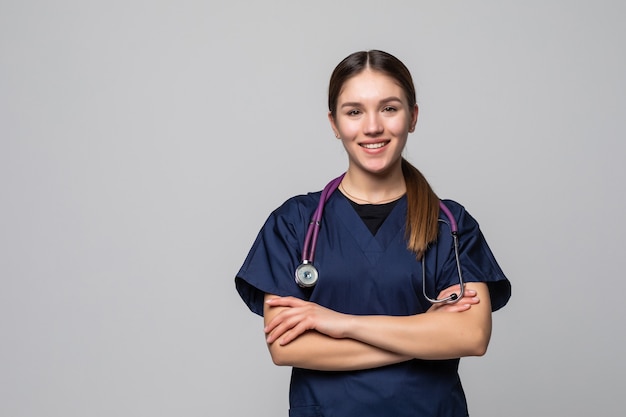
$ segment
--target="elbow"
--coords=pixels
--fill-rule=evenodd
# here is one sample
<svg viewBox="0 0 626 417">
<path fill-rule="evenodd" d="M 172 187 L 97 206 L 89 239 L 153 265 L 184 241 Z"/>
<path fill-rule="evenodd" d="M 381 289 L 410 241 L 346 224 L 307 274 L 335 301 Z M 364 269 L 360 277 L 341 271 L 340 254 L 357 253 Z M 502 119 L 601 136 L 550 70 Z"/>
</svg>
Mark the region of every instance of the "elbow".
<svg viewBox="0 0 626 417">
<path fill-rule="evenodd" d="M 477 344 L 473 349 L 470 355 L 467 356 L 474 356 L 479 357 L 483 356 L 487 353 L 488 343 L 483 343 L 481 344 Z"/>
<path fill-rule="evenodd" d="M 477 331 L 473 336 L 471 341 L 467 344 L 468 350 L 466 356 L 475 356 L 479 357 L 484 356 L 487 352 L 490 339 L 490 331 Z"/>
<path fill-rule="evenodd" d="M 292 365 L 289 360 L 288 356 L 285 351 L 284 347 L 281 346 L 277 343 L 268 344 L 268 347 L 272 361 L 276 366 L 288 366 Z"/>
</svg>

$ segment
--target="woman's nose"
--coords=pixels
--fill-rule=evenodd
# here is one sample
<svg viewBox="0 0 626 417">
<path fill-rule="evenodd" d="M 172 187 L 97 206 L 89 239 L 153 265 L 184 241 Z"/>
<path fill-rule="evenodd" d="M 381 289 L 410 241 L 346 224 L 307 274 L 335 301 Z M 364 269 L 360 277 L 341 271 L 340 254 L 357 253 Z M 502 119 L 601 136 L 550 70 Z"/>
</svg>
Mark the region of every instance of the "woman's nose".
<svg viewBox="0 0 626 417">
<path fill-rule="evenodd" d="M 380 134 L 384 129 L 383 125 L 377 113 L 369 113 L 365 119 L 364 133 L 369 135 Z"/>
</svg>

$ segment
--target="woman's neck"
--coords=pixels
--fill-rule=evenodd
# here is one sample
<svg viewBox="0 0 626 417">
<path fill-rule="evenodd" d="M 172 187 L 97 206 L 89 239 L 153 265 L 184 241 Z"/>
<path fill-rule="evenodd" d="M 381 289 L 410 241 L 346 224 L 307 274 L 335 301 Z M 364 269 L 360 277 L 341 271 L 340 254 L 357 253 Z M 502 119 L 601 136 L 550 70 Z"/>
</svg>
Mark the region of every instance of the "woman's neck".
<svg viewBox="0 0 626 417">
<path fill-rule="evenodd" d="M 400 198 L 406 191 L 406 187 L 403 174 L 400 168 L 391 172 L 378 175 L 364 172 L 349 168 L 340 185 L 340 191 L 351 200 L 361 204 L 383 204 Z"/>
</svg>

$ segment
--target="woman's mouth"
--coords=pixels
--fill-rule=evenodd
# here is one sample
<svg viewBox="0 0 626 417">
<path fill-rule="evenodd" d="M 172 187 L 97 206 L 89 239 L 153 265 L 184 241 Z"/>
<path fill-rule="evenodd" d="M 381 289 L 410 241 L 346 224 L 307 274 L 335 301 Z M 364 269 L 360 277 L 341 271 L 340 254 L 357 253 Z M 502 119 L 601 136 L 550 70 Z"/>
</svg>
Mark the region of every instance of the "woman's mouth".
<svg viewBox="0 0 626 417">
<path fill-rule="evenodd" d="M 383 141 L 385 142 L 369 143 L 363 143 L 359 145 L 367 149 L 376 149 L 381 148 L 385 146 L 390 142 L 388 141 Z"/>
</svg>

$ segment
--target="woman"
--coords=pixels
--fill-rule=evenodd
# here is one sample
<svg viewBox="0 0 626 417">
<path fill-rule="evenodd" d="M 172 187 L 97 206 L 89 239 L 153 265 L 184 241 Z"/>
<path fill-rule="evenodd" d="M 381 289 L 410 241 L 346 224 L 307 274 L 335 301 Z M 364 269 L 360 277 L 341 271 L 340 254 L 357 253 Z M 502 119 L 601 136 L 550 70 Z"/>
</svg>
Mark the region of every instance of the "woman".
<svg viewBox="0 0 626 417">
<path fill-rule="evenodd" d="M 453 237 L 439 200 L 422 174 L 401 156 L 410 132 L 414 131 L 418 115 L 414 85 L 408 69 L 397 58 L 380 50 L 352 53 L 337 66 L 331 76 L 328 101 L 330 126 L 348 153 L 348 170 L 325 204 L 313 262 L 320 276 L 314 286 L 297 285 L 293 272 L 302 261 L 307 228 L 323 194 L 319 192 L 293 197 L 272 213 L 262 229 L 236 278 L 237 291 L 253 312 L 264 316 L 266 339 L 274 364 L 293 366 L 290 393 L 290 417 L 335 416 L 465 416 L 469 414 L 457 370 L 460 357 L 484 355 L 491 335 L 491 313 L 505 305 L 510 297 L 510 285 L 493 256 L 475 220 L 458 203 L 448 200 L 443 202 L 458 225 L 460 265 L 466 292 L 460 291 Z M 430 303 L 425 296 L 442 298 L 458 293 L 455 303 Z"/>
</svg>

